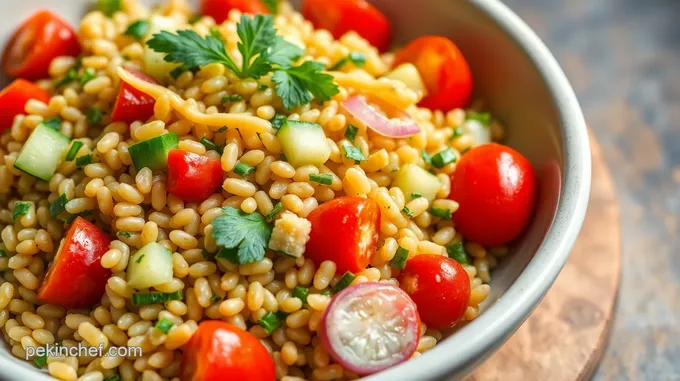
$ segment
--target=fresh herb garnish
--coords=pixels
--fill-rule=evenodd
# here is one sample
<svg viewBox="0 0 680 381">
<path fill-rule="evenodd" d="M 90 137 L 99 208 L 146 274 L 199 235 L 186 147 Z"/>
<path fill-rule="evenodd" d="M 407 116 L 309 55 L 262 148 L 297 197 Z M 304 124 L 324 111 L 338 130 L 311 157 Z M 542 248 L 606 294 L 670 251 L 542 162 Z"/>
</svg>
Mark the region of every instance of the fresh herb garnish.
<svg viewBox="0 0 680 381">
<path fill-rule="evenodd" d="M 224 151 L 224 147 L 220 146 L 217 146 L 216 144 L 204 137 L 200 139 L 200 143 L 208 150 L 213 150 L 217 152 L 221 155 Z"/>
<path fill-rule="evenodd" d="M 331 185 L 333 177 L 329 174 L 310 174 L 309 177 L 309 181 L 314 182 L 325 185 Z"/>
<path fill-rule="evenodd" d="M 59 131 L 61 128 L 61 119 L 58 117 L 54 117 L 43 121 L 42 124 L 49 128 L 54 129 L 52 130 Z"/>
<path fill-rule="evenodd" d="M 258 87 L 258 91 L 264 91 L 268 89 L 269 87 L 267 85 L 263 84 L 259 84 Z"/>
<path fill-rule="evenodd" d="M 16 201 L 14 205 L 12 216 L 13 221 L 16 221 L 18 217 L 25 215 L 28 213 L 29 209 L 32 205 L 32 202 Z"/>
<path fill-rule="evenodd" d="M 80 84 L 84 86 L 87 83 L 96 77 L 96 73 L 93 69 L 87 68 L 83 73 L 80 78 Z"/>
<path fill-rule="evenodd" d="M 161 319 L 155 324 L 155 328 L 164 334 L 167 334 L 170 330 L 174 324 L 172 321 L 165 319 Z"/>
<path fill-rule="evenodd" d="M 0 258 L 5 258 L 7 257 L 7 253 L 4 251 L 6 250 L 0 249 Z"/>
<path fill-rule="evenodd" d="M 414 215 L 414 214 L 408 207 L 404 206 L 404 208 L 402 210 L 403 213 L 407 215 L 407 216 L 412 218 Z"/>
<path fill-rule="evenodd" d="M 124 33 L 125 35 L 130 36 L 140 41 L 148 32 L 150 28 L 150 23 L 144 20 L 137 20 L 128 26 L 128 27 Z"/>
<path fill-rule="evenodd" d="M 213 295 L 210 299 L 211 302 L 214 303 L 220 301 L 221 299 L 219 295 Z"/>
<path fill-rule="evenodd" d="M 355 161 L 355 164 L 359 164 L 359 162 L 363 161 L 367 160 L 366 159 L 362 151 L 358 148 L 348 144 L 344 144 L 343 147 L 345 151 L 345 157 L 347 158 Z"/>
<path fill-rule="evenodd" d="M 469 264 L 470 262 L 469 258 L 465 250 L 464 246 L 462 242 L 458 242 L 448 246 L 447 251 L 448 256 L 453 259 L 462 264 Z"/>
<path fill-rule="evenodd" d="M 286 123 L 287 119 L 286 115 L 280 114 L 276 114 L 270 121 L 274 129 L 278 130 Z"/>
<path fill-rule="evenodd" d="M 236 248 L 222 248 L 215 256 L 216 259 L 225 259 L 230 262 L 234 264 L 239 264 L 238 249 Z"/>
<path fill-rule="evenodd" d="M 270 334 L 276 330 L 281 327 L 281 322 L 275 313 L 271 312 L 271 311 L 266 314 L 260 319 L 258 320 L 258 324 L 263 327 L 268 334 Z"/>
<path fill-rule="evenodd" d="M 266 218 L 258 213 L 252 213 L 248 214 L 232 207 L 223 207 L 225 215 L 217 217 L 212 221 L 213 229 L 212 235 L 218 245 L 228 249 L 237 249 L 238 263 L 243 264 L 251 263 L 259 261 L 263 259 L 272 233 L 272 226 L 268 223 Z"/>
<path fill-rule="evenodd" d="M 466 120 L 474 120 L 479 122 L 486 127 L 490 126 L 491 120 L 491 114 L 489 113 L 479 113 L 470 111 L 466 113 Z"/>
<path fill-rule="evenodd" d="M 76 68 L 72 68 L 64 75 L 65 76 L 54 84 L 55 88 L 59 88 L 60 87 L 68 84 L 76 80 L 78 76 L 78 69 Z"/>
<path fill-rule="evenodd" d="M 145 305 L 161 303 L 172 300 L 179 300 L 183 299 L 183 294 L 181 290 L 172 293 L 154 292 L 139 292 L 132 294 L 132 305 Z"/>
<path fill-rule="evenodd" d="M 275 311 L 275 316 L 280 320 L 282 321 L 286 319 L 290 314 L 285 312 L 281 310 L 280 310 L 276 312 Z"/>
<path fill-rule="evenodd" d="M 417 193 L 411 193 L 411 198 L 414 199 L 421 198 L 422 196 L 421 194 Z"/>
<path fill-rule="evenodd" d="M 117 235 L 126 238 L 131 238 L 131 233 L 125 231 L 121 231 L 117 233 Z M 138 261 L 139 262 L 140 262 L 143 255 L 142 255 Z"/>
<path fill-rule="evenodd" d="M 33 360 L 34 363 L 36 367 L 41 368 L 42 368 L 46 365 L 47 361 L 47 355 L 44 355 L 40 356 L 36 356 Z"/>
<path fill-rule="evenodd" d="M 332 296 L 333 292 L 331 289 L 327 289 L 325 290 L 320 293 L 320 295 L 331 296 Z"/>
<path fill-rule="evenodd" d="M 190 17 L 189 16 L 188 23 L 192 25 L 196 23 L 202 19 L 203 15 L 199 14 L 195 14 Z"/>
<path fill-rule="evenodd" d="M 390 264 L 391 266 L 396 268 L 402 270 L 405 268 L 406 262 L 408 258 L 409 251 L 399 246 L 394 256 L 391 261 L 390 259 Z"/>
<path fill-rule="evenodd" d="M 60 214 L 65 211 L 65 206 L 68 201 L 67 197 L 65 193 L 62 193 L 59 197 L 55 202 L 51 204 L 49 209 L 50 215 L 54 218 L 58 216 Z"/>
<path fill-rule="evenodd" d="M 275 217 L 283 208 L 283 206 L 281 202 L 278 202 L 270 212 L 267 216 L 267 219 L 271 219 Z"/>
<path fill-rule="evenodd" d="M 146 44 L 154 51 L 166 54 L 164 61 L 182 64 L 178 70 L 186 70 L 214 63 L 221 63 L 241 78 L 249 78 L 258 79 L 273 71 L 272 81 L 276 84 L 277 94 L 281 97 L 283 105 L 288 109 L 308 103 L 314 97 L 321 101 L 326 101 L 339 92 L 338 88 L 333 82 L 333 77 L 322 72 L 324 68 L 322 64 L 312 61 L 305 62 L 298 66 L 292 66 L 293 62 L 301 57 L 304 52 L 298 47 L 277 36 L 272 16 L 257 15 L 253 17 L 244 14 L 237 25 L 237 33 L 240 39 L 237 46 L 243 58 L 240 68 L 226 52 L 224 42 L 210 34 L 204 38 L 190 30 L 179 31 L 175 34 L 165 31 L 156 34 Z"/>
<path fill-rule="evenodd" d="M 457 158 L 455 152 L 450 148 L 446 148 L 445 150 L 441 151 L 434 155 L 431 159 L 431 164 L 436 168 L 440 169 L 449 164 L 456 162 Z"/>
<path fill-rule="evenodd" d="M 113 376 L 105 378 L 103 381 L 121 381 L 121 377 L 117 374 L 114 374 Z"/>
<path fill-rule="evenodd" d="M 298 298 L 305 304 L 307 303 L 307 298 L 310 292 L 309 288 L 302 287 L 296 286 L 293 291 L 293 297 L 297 297 Z"/>
<path fill-rule="evenodd" d="M 75 142 L 74 140 L 65 158 L 66 161 L 73 161 L 75 158 L 77 154 L 80 149 L 84 144 L 83 142 L 76 140 Z"/>
<path fill-rule="evenodd" d="M 425 163 L 429 165 L 432 165 L 432 160 L 431 156 L 427 153 L 427 151 L 423 149 L 421 152 L 421 155 Z"/>
<path fill-rule="evenodd" d="M 346 131 L 344 136 L 350 141 L 353 143 L 354 143 L 354 141 L 358 132 L 358 127 L 355 126 L 351 124 L 350 123 L 347 127 Z"/>
<path fill-rule="evenodd" d="M 85 167 L 85 166 L 93 163 L 93 159 L 91 154 L 87 154 L 76 158 L 76 166 L 77 168 L 81 168 Z"/>
<path fill-rule="evenodd" d="M 353 64 L 357 67 L 361 68 L 365 66 L 366 58 L 364 54 L 359 52 L 351 52 L 348 56 L 342 59 L 328 69 L 330 71 L 336 71 L 340 69 L 349 62 Z"/>
<path fill-rule="evenodd" d="M 278 0 L 262 0 L 262 2 L 265 6 L 269 12 L 270 14 L 275 15 L 277 14 L 278 8 Z"/>
<path fill-rule="evenodd" d="M 225 43 L 224 37 L 223 36 L 219 30 L 215 27 L 213 26 L 214 27 L 210 27 L 209 31 L 210 35 L 216 39 L 222 41 L 220 42 Z"/>
<path fill-rule="evenodd" d="M 233 94 L 228 96 L 222 97 L 221 101 L 224 105 L 224 103 L 237 102 L 243 100 L 243 98 L 242 96 L 237 94 Z"/>
<path fill-rule="evenodd" d="M 465 134 L 465 130 L 461 127 L 458 127 L 454 129 L 452 134 L 449 140 L 452 140 Z"/>
<path fill-rule="evenodd" d="M 115 13 L 122 10 L 122 0 L 98 0 L 96 8 L 107 16 L 107 17 L 111 17 Z"/>
<path fill-rule="evenodd" d="M 86 115 L 86 119 L 89 125 L 94 126 L 92 125 L 97 125 L 102 121 L 103 117 L 102 111 L 95 107 L 91 107 L 87 110 Z"/>
<path fill-rule="evenodd" d="M 349 286 L 354 279 L 356 278 L 354 274 L 348 271 L 341 278 L 335 286 L 334 288 L 334 292 L 336 292 L 336 293 Z"/>
<path fill-rule="evenodd" d="M 245 177 L 255 171 L 255 167 L 249 165 L 241 162 L 240 162 L 234 167 L 233 172 L 235 173 L 242 177 Z"/>
<path fill-rule="evenodd" d="M 452 216 L 452 212 L 450 209 L 446 209 L 438 208 L 433 207 L 432 209 L 431 207 L 431 214 L 444 220 L 451 220 Z"/>
<path fill-rule="evenodd" d="M 137 263 L 141 263 L 143 259 L 145 256 L 145 254 L 143 254 L 134 262 Z"/>
</svg>

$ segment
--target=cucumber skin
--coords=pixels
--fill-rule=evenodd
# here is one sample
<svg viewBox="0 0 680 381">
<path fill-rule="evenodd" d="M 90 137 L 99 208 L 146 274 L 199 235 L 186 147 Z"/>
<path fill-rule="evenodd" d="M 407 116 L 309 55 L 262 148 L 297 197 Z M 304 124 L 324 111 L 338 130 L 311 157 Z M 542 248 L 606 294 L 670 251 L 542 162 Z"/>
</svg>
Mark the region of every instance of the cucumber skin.
<svg viewBox="0 0 680 381">
<path fill-rule="evenodd" d="M 287 161 L 295 168 L 305 165 L 322 165 L 330 158 L 330 150 L 328 147 L 325 134 L 322 127 L 319 124 L 287 120 L 279 130 L 277 134 Z M 301 138 L 313 139 L 316 141 L 305 141 Z"/>
<path fill-rule="evenodd" d="M 49 181 L 62 161 L 62 157 L 71 144 L 71 140 L 59 132 L 43 125 L 39 124 L 34 130 L 24 144 L 21 151 L 14 164 L 14 167 L 30 175 L 45 181 Z M 49 158 L 33 158 L 27 157 L 28 151 L 36 144 L 41 145 L 42 142 L 33 140 L 38 139 L 42 140 L 46 139 L 44 135 L 49 135 L 52 145 L 60 140 L 64 142 L 64 148 L 58 157 L 51 158 L 53 167 L 44 172 L 26 168 L 32 165 L 35 159 L 47 160 Z M 43 167 L 51 163 L 38 163 Z"/>
<path fill-rule="evenodd" d="M 168 151 L 177 147 L 179 140 L 178 134 L 173 133 L 169 133 L 137 143 L 129 147 L 129 151 L 136 169 L 140 170 L 145 167 L 147 167 L 152 170 L 162 169 L 167 166 L 167 161 Z"/>
<path fill-rule="evenodd" d="M 129 259 L 127 270 L 128 274 L 128 285 L 136 289 L 142 289 L 156 286 L 171 281 L 173 276 L 172 254 L 167 248 L 155 242 L 151 242 L 140 249 Z"/>
</svg>

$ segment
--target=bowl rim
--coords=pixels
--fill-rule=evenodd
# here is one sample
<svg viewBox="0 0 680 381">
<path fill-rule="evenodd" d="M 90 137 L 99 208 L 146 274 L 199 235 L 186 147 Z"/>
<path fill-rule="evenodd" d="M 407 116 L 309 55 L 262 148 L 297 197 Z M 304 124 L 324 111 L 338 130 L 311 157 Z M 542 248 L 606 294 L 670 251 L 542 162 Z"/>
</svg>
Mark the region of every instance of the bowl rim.
<svg viewBox="0 0 680 381">
<path fill-rule="evenodd" d="M 367 377 L 366 381 L 393 381 L 450 379 L 462 378 L 503 344 L 530 315 L 551 287 L 566 262 L 575 243 L 583 223 L 589 200 L 591 181 L 591 155 L 587 128 L 583 114 L 573 89 L 553 55 L 531 28 L 507 6 L 498 0 L 468 0 L 477 8 L 487 15 L 515 42 L 519 45 L 545 82 L 559 117 L 563 141 L 564 167 L 560 197 L 553 221 L 534 256 L 508 290 L 491 306 L 463 329 L 423 355 L 377 374 Z"/>
<path fill-rule="evenodd" d="M 503 295 L 480 316 L 450 338 L 440 343 L 426 354 L 379 373 L 366 377 L 366 381 L 434 380 L 448 377 L 462 377 L 504 343 L 527 318 L 546 294 L 564 265 L 577 238 L 584 220 L 590 191 L 591 173 L 591 159 L 589 141 L 585 120 L 574 92 L 559 64 L 541 40 L 524 21 L 499 0 L 468 0 L 477 8 L 485 14 L 523 49 L 547 86 L 559 116 L 563 141 L 564 161 L 561 194 L 553 221 L 536 253 L 517 279 Z M 17 379 L 52 380 L 48 376 L 19 364 L 15 358 L 8 356 L 0 356 L 0 368 L 5 376 L 11 375 Z"/>
</svg>

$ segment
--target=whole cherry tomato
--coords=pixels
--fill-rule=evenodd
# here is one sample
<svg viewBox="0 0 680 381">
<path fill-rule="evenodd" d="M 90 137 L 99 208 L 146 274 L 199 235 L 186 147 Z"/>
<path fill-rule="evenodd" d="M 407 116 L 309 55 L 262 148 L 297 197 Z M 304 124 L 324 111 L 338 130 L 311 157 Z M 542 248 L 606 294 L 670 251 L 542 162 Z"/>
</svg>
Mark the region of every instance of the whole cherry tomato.
<svg viewBox="0 0 680 381">
<path fill-rule="evenodd" d="M 229 12 L 233 9 L 237 9 L 243 13 L 258 14 L 269 14 L 268 10 L 260 0 L 202 0 L 201 3 L 200 13 L 206 16 L 210 16 L 219 24 L 226 20 Z"/>
<path fill-rule="evenodd" d="M 312 224 L 309 241 L 306 246 L 305 256 L 315 262 L 317 266 L 323 261 L 328 260 L 335 262 L 337 273 L 341 274 L 348 271 L 355 273 L 365 269 L 370 262 L 377 249 L 378 233 L 380 222 L 380 210 L 376 202 L 370 199 L 354 197 L 340 197 L 327 202 L 319 206 L 310 213 L 307 218 Z"/>
<path fill-rule="evenodd" d="M 96 226 L 81 217 L 77 217 L 72 224 L 59 251 L 50 265 L 38 293 L 38 299 L 46 303 L 58 305 L 68 308 L 80 308 L 87 307 L 99 302 L 104 293 L 107 281 L 111 274 L 110 270 L 101 266 L 101 257 L 108 251 L 111 240 L 110 236 Z"/>
<path fill-rule="evenodd" d="M 149 95 L 141 91 L 136 89 L 122 80 L 114 106 L 111 117 L 113 122 L 122 121 L 127 123 L 131 123 L 135 121 L 145 121 L 151 117 L 154 113 L 155 99 Z M 139 71 L 126 69 L 132 74 L 141 79 L 154 84 L 158 83 L 155 79 Z"/>
<path fill-rule="evenodd" d="M 223 321 L 215 320 L 209 320 L 201 323 L 189 341 L 182 348 L 183 352 L 180 369 L 180 377 L 182 381 L 220 381 L 227 380 L 260 381 L 276 381 L 274 361 L 268 351 L 255 336 Z"/>
<path fill-rule="evenodd" d="M 38 10 L 21 25 L 17 29 L 4 50 L 2 61 L 4 70 L 10 77 L 19 77 L 33 80 L 48 77 L 48 70 L 51 60 L 60 56 L 79 56 L 81 48 L 76 34 L 66 21 L 51 11 L 47 10 Z"/>
<path fill-rule="evenodd" d="M 412 41 L 397 54 L 393 65 L 394 67 L 407 62 L 415 65 L 420 73 L 428 91 L 427 96 L 420 101 L 419 105 L 434 110 L 440 110 L 447 112 L 455 108 L 462 108 L 468 105 L 471 99 L 473 87 L 473 81 L 471 72 L 467 62 L 458 47 L 449 39 L 439 36 L 425 36 Z"/>
<path fill-rule="evenodd" d="M 376 8 L 364 0 L 306 0 L 302 7 L 302 12 L 306 20 L 311 21 L 315 28 L 325 29 L 331 32 L 336 39 L 341 37 L 349 31 L 354 31 L 364 38 L 373 46 L 382 52 L 386 51 L 391 44 L 392 32 L 390 24 L 386 17 Z"/>
<path fill-rule="evenodd" d="M 50 99 L 50 94 L 45 90 L 39 87 L 33 83 L 22 79 L 16 79 L 9 85 L 0 92 L 0 133 L 11 127 L 15 117 L 18 114 L 25 114 L 25 105 L 31 99 L 35 99 L 47 104 Z"/>
<path fill-rule="evenodd" d="M 413 300 L 417 306 L 420 318 L 429 328 L 442 329 L 453 327 L 463 316 L 468 305 L 471 290 L 469 275 L 458 262 L 448 257 L 440 255 L 420 254 L 407 261 L 406 266 L 399 277 L 400 286 Z"/>
<path fill-rule="evenodd" d="M 535 200 L 536 184 L 534 171 L 530 162 L 518 152 L 509 147 L 497 144 L 486 144 L 472 149 L 463 155 L 457 164 L 455 172 L 451 176 L 451 190 L 449 198 L 458 202 L 461 207 L 452 215 L 457 229 L 466 239 L 488 247 L 503 245 L 517 238 L 525 228 L 530 218 Z"/>
<path fill-rule="evenodd" d="M 223 172 L 220 162 L 212 158 L 181 150 L 175 149 L 169 151 L 167 164 L 168 168 L 168 175 L 167 188 L 168 192 L 186 202 L 195 202 L 200 203 L 212 195 L 221 185 L 223 181 Z"/>
</svg>

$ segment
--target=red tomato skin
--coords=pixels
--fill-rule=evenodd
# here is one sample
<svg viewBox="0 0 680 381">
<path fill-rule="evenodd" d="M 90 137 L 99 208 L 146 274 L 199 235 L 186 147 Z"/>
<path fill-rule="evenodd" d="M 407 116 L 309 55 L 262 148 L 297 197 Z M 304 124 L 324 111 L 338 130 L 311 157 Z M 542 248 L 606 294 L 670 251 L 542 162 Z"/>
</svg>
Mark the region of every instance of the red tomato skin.
<svg viewBox="0 0 680 381">
<path fill-rule="evenodd" d="M 418 105 L 434 110 L 440 110 L 447 112 L 456 108 L 464 108 L 469 104 L 472 97 L 473 81 L 471 70 L 461 51 L 451 40 L 440 36 L 423 36 L 411 42 L 397 54 L 393 66 L 395 67 L 408 62 L 414 64 L 418 69 L 428 90 L 427 94 Z"/>
<path fill-rule="evenodd" d="M 16 115 L 25 113 L 25 105 L 31 99 L 35 99 L 47 104 L 50 99 L 50 94 L 45 90 L 30 82 L 23 79 L 16 79 L 8 86 L 0 92 L 0 125 L 0 133 L 11 127 Z"/>
<path fill-rule="evenodd" d="M 105 287 L 111 271 L 101 266 L 100 262 L 101 258 L 109 249 L 111 238 L 97 226 L 78 216 L 71 226 L 64 240 L 63 246 L 49 267 L 45 278 L 38 292 L 38 299 L 46 303 L 58 305 L 68 308 L 84 308 L 99 302 L 105 291 Z"/>
<path fill-rule="evenodd" d="M 187 344 L 182 347 L 183 353 L 180 368 L 180 377 L 182 381 L 222 381 L 227 380 L 260 381 L 275 381 L 275 366 L 272 358 L 266 349 L 255 336 L 225 322 L 216 320 L 203 321 Z"/>
<path fill-rule="evenodd" d="M 256 14 L 269 14 L 268 9 L 258 0 L 202 0 L 201 2 L 200 13 L 205 16 L 210 16 L 215 20 L 217 24 L 220 24 L 227 19 L 229 12 L 233 9 L 237 9 L 243 13 Z"/>
<path fill-rule="evenodd" d="M 81 52 L 81 48 L 75 32 L 65 20 L 51 11 L 44 9 L 37 11 L 20 25 L 11 38 L 3 54 L 2 62 L 5 72 L 11 77 L 18 77 L 33 80 L 48 77 L 48 70 L 51 60 L 60 56 L 78 56 Z"/>
<path fill-rule="evenodd" d="M 309 241 L 306 246 L 305 256 L 313 261 L 317 266 L 327 259 L 336 263 L 336 273 L 343 274 L 348 271 L 354 273 L 361 271 L 367 267 L 376 251 L 379 234 L 378 229 L 380 225 L 380 211 L 376 202 L 370 199 L 354 197 L 341 197 L 327 202 L 319 206 L 311 212 L 307 218 L 312 224 Z"/>
<path fill-rule="evenodd" d="M 491 247 L 503 245 L 517 238 L 526 227 L 531 217 L 536 195 L 536 182 L 534 170 L 530 162 L 518 152 L 509 147 L 497 144 L 488 144 L 474 148 L 463 155 L 457 164 L 455 172 L 451 176 L 451 190 L 449 198 L 458 202 L 460 206 L 453 216 L 456 228 L 465 238 L 487 247 Z"/>
<path fill-rule="evenodd" d="M 147 121 L 154 113 L 155 99 L 143 92 L 136 89 L 122 80 L 111 117 L 113 122 L 119 121 L 129 123 L 136 121 Z M 155 79 L 139 71 L 127 69 L 130 73 L 143 80 L 152 83 L 159 84 Z"/>
<path fill-rule="evenodd" d="M 399 281 L 402 288 L 412 299 L 418 307 L 418 311 L 421 321 L 425 323 L 428 328 L 441 329 L 451 328 L 462 318 L 468 305 L 471 290 L 469 275 L 458 262 L 448 257 L 440 255 L 420 254 L 407 261 L 406 267 L 399 276 Z"/>
<path fill-rule="evenodd" d="M 346 33 L 353 30 L 355 31 L 381 52 L 385 52 L 390 47 L 392 36 L 392 29 L 388 20 L 379 10 L 364 0 L 306 0 L 303 5 L 302 10 L 305 19 L 311 21 L 315 28 L 328 29 L 337 40 Z"/>
<path fill-rule="evenodd" d="M 203 156 L 193 153 L 176 149 L 169 150 L 168 159 L 168 174 L 167 191 L 186 202 L 202 202 L 213 194 L 221 185 L 223 181 L 223 172 L 220 162 L 209 157 Z"/>
</svg>

